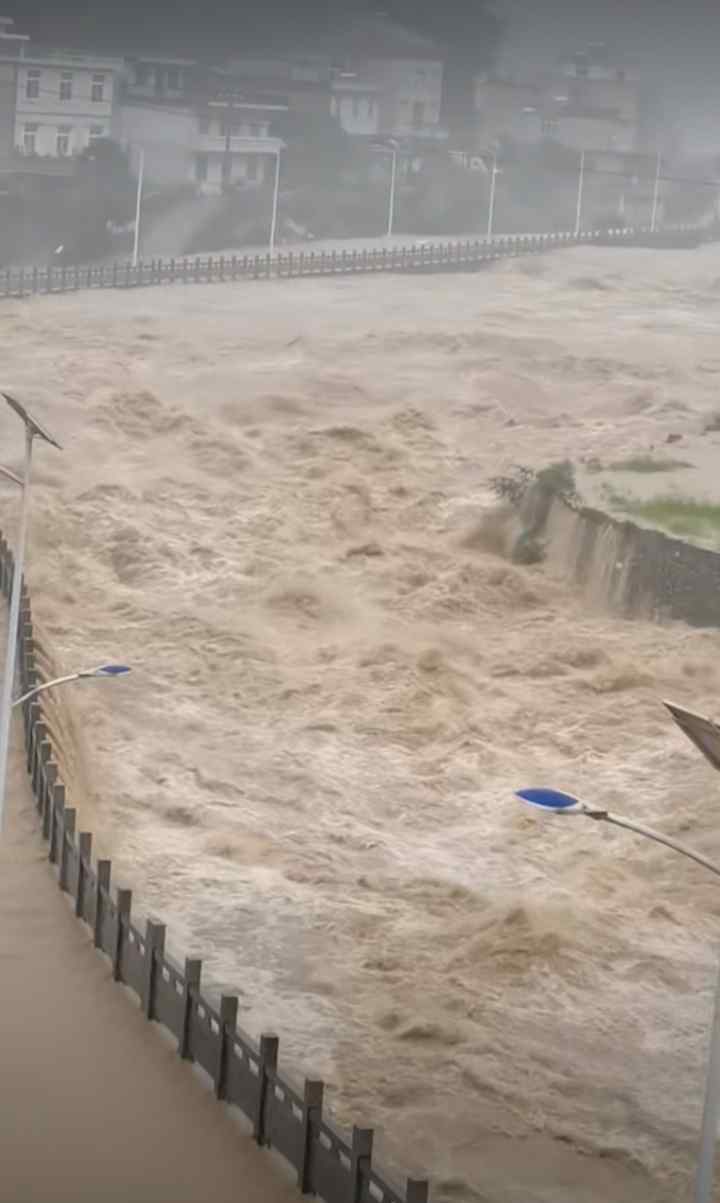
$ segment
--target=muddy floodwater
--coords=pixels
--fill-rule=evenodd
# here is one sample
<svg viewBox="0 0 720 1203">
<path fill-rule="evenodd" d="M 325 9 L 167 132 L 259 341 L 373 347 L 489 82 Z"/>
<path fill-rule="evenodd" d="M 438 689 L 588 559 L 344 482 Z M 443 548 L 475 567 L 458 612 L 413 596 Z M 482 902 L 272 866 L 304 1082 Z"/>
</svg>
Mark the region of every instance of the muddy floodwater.
<svg viewBox="0 0 720 1203">
<path fill-rule="evenodd" d="M 509 565 L 477 531 L 493 500 L 488 480 L 515 465 L 572 459 L 590 499 L 601 500 L 605 466 L 635 455 L 671 454 L 687 464 L 652 479 L 615 474 L 613 488 L 672 491 L 718 500 L 720 434 L 703 432 L 720 404 L 720 249 L 664 253 L 586 248 L 509 262 L 475 275 L 337 279 L 87 293 L 4 304 L 2 386 L 24 398 L 65 445 L 62 454 L 38 444 L 28 574 L 43 644 L 60 669 L 117 659 L 135 668 L 127 681 L 78 687 L 52 708 L 66 744 L 66 772 L 120 884 L 133 885 L 138 912 L 165 918 L 171 952 L 203 955 L 207 984 L 240 994 L 241 1024 L 254 1034 L 276 1030 L 284 1068 L 324 1078 L 337 1119 L 377 1127 L 379 1153 L 400 1169 L 433 1176 L 436 1198 L 457 1203 L 674 1203 L 687 1197 L 700 1114 L 714 966 L 720 946 L 720 892 L 702 869 L 619 831 L 537 817 L 512 800 L 516 786 L 551 784 L 632 814 L 720 857 L 720 799 L 716 777 L 663 713 L 665 697 L 715 715 L 720 684 L 720 633 L 621 620 L 594 607 L 544 568 Z M 2 417 L 3 462 L 18 466 L 22 449 L 12 417 Z M 5 484 L 0 493 L 3 524 L 13 529 L 16 499 Z"/>
</svg>

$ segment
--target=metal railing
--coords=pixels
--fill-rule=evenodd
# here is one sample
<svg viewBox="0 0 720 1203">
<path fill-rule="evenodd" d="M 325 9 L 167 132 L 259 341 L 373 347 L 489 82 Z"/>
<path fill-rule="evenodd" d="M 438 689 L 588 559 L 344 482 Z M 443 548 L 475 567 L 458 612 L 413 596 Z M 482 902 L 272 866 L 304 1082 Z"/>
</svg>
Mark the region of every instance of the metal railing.
<svg viewBox="0 0 720 1203">
<path fill-rule="evenodd" d="M 216 1098 L 239 1108 L 252 1123 L 256 1144 L 278 1150 L 296 1171 L 298 1188 L 304 1194 L 317 1194 L 328 1203 L 345 1203 L 349 1200 L 372 1200 L 376 1203 L 429 1203 L 429 1182 L 408 1178 L 403 1187 L 394 1185 L 372 1164 L 373 1130 L 356 1127 L 346 1137 L 323 1112 L 324 1083 L 310 1078 L 299 1086 L 278 1069 L 279 1039 L 275 1034 L 263 1034 L 258 1042 L 237 1027 L 238 996 L 224 994 L 215 1006 L 201 990 L 202 961 L 187 958 L 181 966 L 165 950 L 166 925 L 149 919 L 143 932 L 132 920 L 132 892 L 127 888 L 111 889 L 111 861 L 92 859 L 92 833 L 77 830 L 79 814 L 71 804 L 60 776 L 57 752 L 40 701 L 28 701 L 23 708 L 27 766 L 50 862 L 57 868 L 59 888 L 73 898 L 76 917 L 92 930 L 95 948 L 110 960 L 114 980 L 130 987 L 138 997 L 146 1019 L 162 1024 L 175 1038 L 179 1056 L 200 1066 L 211 1080 Z M 18 667 L 24 693 L 38 683 L 30 594 L 23 584 Z M 0 535 L 0 593 L 9 597 L 14 571 L 13 553 Z M 138 1064 L 138 1091 L 142 1090 L 142 1065 Z"/>
<path fill-rule="evenodd" d="M 267 255 L 204 256 L 145 260 L 134 265 L 129 261 L 98 265 L 75 265 L 3 269 L 0 273 L 0 298 L 13 298 L 96 289 L 138 288 L 174 284 L 198 284 L 330 276 L 393 272 L 470 271 L 502 258 L 545 252 L 557 248 L 588 244 L 642 247 L 693 247 L 717 237 L 717 229 L 679 226 L 652 232 L 648 227 L 604 231 L 506 236 L 491 239 L 457 240 L 358 250 L 290 252 Z"/>
</svg>

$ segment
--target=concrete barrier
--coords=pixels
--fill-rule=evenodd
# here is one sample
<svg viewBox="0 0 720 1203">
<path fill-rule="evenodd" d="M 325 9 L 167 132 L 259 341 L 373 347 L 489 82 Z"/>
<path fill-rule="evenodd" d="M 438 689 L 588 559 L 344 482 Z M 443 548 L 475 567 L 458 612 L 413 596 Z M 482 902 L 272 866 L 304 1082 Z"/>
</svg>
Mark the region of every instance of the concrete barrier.
<svg viewBox="0 0 720 1203">
<path fill-rule="evenodd" d="M 720 554 L 584 506 L 575 506 L 543 487 L 535 485 L 526 495 L 508 532 L 508 550 L 511 554 L 530 537 L 542 546 L 545 561 L 554 572 L 577 583 L 591 603 L 628 616 L 658 621 L 679 620 L 696 627 L 720 627 Z"/>
</svg>

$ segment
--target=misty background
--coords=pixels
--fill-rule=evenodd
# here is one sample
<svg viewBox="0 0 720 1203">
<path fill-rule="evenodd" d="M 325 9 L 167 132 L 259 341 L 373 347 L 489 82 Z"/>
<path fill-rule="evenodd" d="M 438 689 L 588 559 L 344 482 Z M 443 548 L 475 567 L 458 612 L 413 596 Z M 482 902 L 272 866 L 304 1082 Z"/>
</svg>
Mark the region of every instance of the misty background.
<svg viewBox="0 0 720 1203">
<path fill-rule="evenodd" d="M 588 162 L 583 205 L 589 223 L 647 224 L 652 206 L 656 154 L 663 151 L 668 179 L 662 198 L 662 218 L 671 222 L 704 219 L 713 203 L 720 151 L 717 115 L 720 110 L 720 5 L 706 0 L 632 0 L 591 4 L 581 0 L 347 0 L 252 0 L 242 5 L 231 0 L 127 1 L 5 0 L 0 14 L 15 19 L 17 30 L 56 58 L 69 50 L 124 58 L 127 75 L 116 80 L 106 146 L 72 150 L 73 178 L 49 171 L 46 134 L 38 158 L 32 134 L 29 165 L 39 170 L 20 181 L 24 118 L 18 115 L 9 187 L 0 197 L 0 264 L 44 265 L 58 243 L 74 262 L 126 255 L 131 247 L 139 148 L 145 138 L 131 76 L 138 51 L 152 73 L 152 55 L 187 58 L 196 77 L 186 96 L 175 96 L 165 108 L 166 127 L 148 155 L 148 184 L 143 201 L 145 231 L 164 221 L 165 236 L 143 241 L 145 255 L 178 255 L 266 248 L 273 201 L 273 144 L 283 145 L 279 240 L 380 238 L 388 227 L 388 194 L 398 236 L 484 236 L 490 210 L 493 153 L 500 153 L 493 233 L 523 233 L 573 229 L 579 157 L 587 144 L 544 130 L 553 114 L 542 109 L 555 89 L 566 90 L 560 62 L 602 45 L 615 92 L 607 105 L 635 103 L 617 82 L 628 67 L 641 98 L 633 145 L 620 148 L 615 162 Z M 425 49 L 404 57 L 435 59 L 442 76 L 441 108 L 428 129 L 406 129 L 394 196 L 390 160 L 374 143 L 396 133 L 391 124 L 372 135 L 342 125 L 332 75 L 352 58 L 350 30 L 356 16 L 386 19 L 387 36 L 428 39 Z M 263 168 L 210 198 L 196 164 L 173 193 L 151 174 L 181 136 L 175 117 L 182 105 L 195 106 L 194 160 L 202 159 L 202 105 L 235 88 L 262 110 L 286 87 L 283 76 L 249 79 L 246 62 L 253 57 L 289 62 L 324 54 L 327 78 L 317 86 L 313 110 L 291 95 L 284 113 L 270 113 L 263 134 Z M 536 113 L 535 140 L 503 135 L 525 113 Z M 350 66 L 364 84 L 375 51 L 359 52 Z M 123 117 L 126 99 L 137 118 L 130 131 Z M 609 107 L 605 147 L 616 147 Z M 374 33 L 376 50 L 386 36 L 381 19 Z M 141 119 L 152 123 L 156 94 Z M 213 127 L 218 141 L 226 137 L 227 124 Z M 478 79 L 491 82 L 480 100 Z M 121 233 L 109 241 L 108 222 Z M 45 125 L 64 120 L 59 110 Z"/>
</svg>

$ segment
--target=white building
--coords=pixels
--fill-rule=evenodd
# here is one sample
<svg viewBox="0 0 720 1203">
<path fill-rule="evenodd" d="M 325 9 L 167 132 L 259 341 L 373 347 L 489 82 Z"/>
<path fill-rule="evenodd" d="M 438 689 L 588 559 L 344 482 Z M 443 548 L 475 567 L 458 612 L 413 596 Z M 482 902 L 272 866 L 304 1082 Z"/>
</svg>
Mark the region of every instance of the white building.
<svg viewBox="0 0 720 1203">
<path fill-rule="evenodd" d="M 122 69 L 121 60 L 103 56 L 31 50 L 25 54 L 17 69 L 14 142 L 15 152 L 27 156 L 67 157 L 83 152 L 91 142 L 111 135 L 113 109 L 118 78 Z"/>
<path fill-rule="evenodd" d="M 261 186 L 270 172 L 274 172 L 276 155 L 284 148 L 281 140 L 270 135 L 270 125 L 274 111 L 287 111 L 287 105 L 265 101 L 207 101 L 201 104 L 166 104 L 126 99 L 119 108 L 113 135 L 130 153 L 131 161 L 135 162 L 141 149 L 145 154 L 145 176 L 150 187 L 166 190 L 192 186 L 200 193 L 211 195 L 220 193 L 224 187 Z"/>
<path fill-rule="evenodd" d="M 0 160 L 8 160 L 12 154 L 15 138 L 15 117 L 17 90 L 17 77 L 18 63 L 25 51 L 29 37 L 15 33 L 13 19 L 0 17 Z"/>
</svg>

